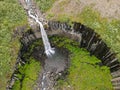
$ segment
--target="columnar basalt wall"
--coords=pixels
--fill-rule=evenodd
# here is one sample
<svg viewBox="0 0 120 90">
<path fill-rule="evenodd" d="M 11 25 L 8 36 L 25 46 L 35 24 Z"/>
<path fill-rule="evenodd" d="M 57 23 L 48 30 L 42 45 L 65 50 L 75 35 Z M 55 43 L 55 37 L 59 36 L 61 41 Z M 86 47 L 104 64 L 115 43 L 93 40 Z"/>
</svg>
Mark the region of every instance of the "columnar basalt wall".
<svg viewBox="0 0 120 90">
<path fill-rule="evenodd" d="M 82 34 L 82 39 L 80 47 L 85 48 L 92 54 L 90 55 L 94 55 L 101 60 L 103 64 L 109 67 L 110 67 L 111 72 L 113 72 L 119 69 L 120 69 L 120 65 L 118 61 L 118 58 L 116 58 L 116 54 L 110 50 L 110 49 L 106 44 L 100 37 L 100 36 L 91 29 L 87 27 L 84 27 L 86 26 L 79 24 L 81 23 L 75 23 L 73 29 Z"/>
</svg>

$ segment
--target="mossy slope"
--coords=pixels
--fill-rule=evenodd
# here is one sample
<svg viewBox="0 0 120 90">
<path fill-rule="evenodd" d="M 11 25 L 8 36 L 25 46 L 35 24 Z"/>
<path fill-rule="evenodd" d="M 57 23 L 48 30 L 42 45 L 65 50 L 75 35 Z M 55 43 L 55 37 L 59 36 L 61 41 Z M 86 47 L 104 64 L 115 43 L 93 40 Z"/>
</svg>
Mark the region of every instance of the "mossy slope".
<svg viewBox="0 0 120 90">
<path fill-rule="evenodd" d="M 27 63 L 23 66 L 19 67 L 18 72 L 20 73 L 16 75 L 18 76 L 17 77 L 20 79 L 16 80 L 16 81 L 12 89 L 13 90 L 33 90 L 36 84 L 36 81 L 38 77 L 41 67 L 40 62 L 36 61 L 33 57 L 30 57 L 29 62 Z"/>
</svg>

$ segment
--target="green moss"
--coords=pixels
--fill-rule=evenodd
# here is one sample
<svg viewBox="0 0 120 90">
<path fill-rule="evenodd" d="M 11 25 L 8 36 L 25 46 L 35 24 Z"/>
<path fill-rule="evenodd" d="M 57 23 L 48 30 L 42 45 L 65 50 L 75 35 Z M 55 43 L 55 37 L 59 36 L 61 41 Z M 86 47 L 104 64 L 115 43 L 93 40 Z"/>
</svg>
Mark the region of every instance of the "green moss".
<svg viewBox="0 0 120 90">
<path fill-rule="evenodd" d="M 30 60 L 30 64 L 27 65 L 27 69 L 26 67 L 24 74 L 25 72 L 24 76 L 25 75 L 24 79 L 22 83 L 22 90 L 33 90 L 34 86 L 36 83 L 37 78 L 39 74 L 40 70 L 41 67 L 39 66 L 41 66 L 39 62 L 35 61 L 32 57 Z"/>
<path fill-rule="evenodd" d="M 17 70 L 21 73 L 19 74 L 18 72 L 17 77 L 20 79 L 16 81 L 15 82 L 15 83 L 12 90 L 21 90 L 19 89 L 24 90 L 33 90 L 33 88 L 34 86 L 40 71 L 41 67 L 40 62 L 36 61 L 34 58 L 30 57 L 29 62 L 23 66 L 19 67 L 19 70 Z M 23 87 L 20 86 L 21 84 L 22 86 Z"/>
<path fill-rule="evenodd" d="M 84 89 L 91 90 L 102 90 L 101 87 L 105 89 L 106 87 L 106 90 L 112 90 L 111 78 L 109 68 L 108 68 L 104 66 L 105 67 L 100 67 L 95 64 L 101 61 L 99 60 L 93 56 L 91 58 L 89 55 L 86 51 L 84 51 L 81 49 L 76 48 L 72 47 L 70 49 L 72 52 L 73 53 L 71 57 L 71 65 L 69 71 L 70 74 L 68 75 L 67 80 L 67 86 L 70 85 L 73 89 L 74 90 L 86 90 Z M 63 87 L 65 87 L 64 85 Z"/>
<path fill-rule="evenodd" d="M 20 90 L 20 82 L 21 81 L 17 80 L 14 85 L 12 90 Z"/>
<path fill-rule="evenodd" d="M 23 86 L 22 90 L 33 90 L 34 84 L 35 82 L 32 80 L 28 78 L 25 78 L 22 84 L 23 84 L 22 88 Z"/>
<path fill-rule="evenodd" d="M 25 71 L 26 75 L 24 76 L 28 77 L 33 80 L 37 80 L 36 79 L 38 76 L 40 70 L 40 66 L 41 66 L 39 61 L 36 61 L 32 58 L 30 58 L 30 63 L 29 61 L 30 65 L 29 63 Z"/>
</svg>

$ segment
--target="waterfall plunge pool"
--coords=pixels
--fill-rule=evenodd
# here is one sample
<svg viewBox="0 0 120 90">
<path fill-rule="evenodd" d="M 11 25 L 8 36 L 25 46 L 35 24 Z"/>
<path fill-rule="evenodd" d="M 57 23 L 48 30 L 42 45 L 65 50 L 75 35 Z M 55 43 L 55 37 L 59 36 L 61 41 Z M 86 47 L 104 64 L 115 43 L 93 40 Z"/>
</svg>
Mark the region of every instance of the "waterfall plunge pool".
<svg viewBox="0 0 120 90">
<path fill-rule="evenodd" d="M 45 90 L 51 90 L 49 89 L 53 88 L 56 90 L 60 90 L 64 89 L 69 90 L 86 90 L 84 89 L 90 90 L 88 89 L 97 90 L 103 90 L 103 89 L 107 90 L 111 90 L 112 88 L 110 71 L 108 67 L 104 66 L 99 66 L 98 63 L 102 62 L 94 56 L 90 56 L 90 53 L 85 50 L 86 49 L 79 48 L 79 44 L 76 42 L 65 37 L 55 36 L 51 36 L 49 37 L 51 45 L 55 47 L 56 48 L 58 53 L 55 56 L 51 57 L 48 60 L 44 52 L 43 44 L 41 39 L 38 39 L 31 43 L 27 49 L 23 48 L 21 48 L 23 52 L 21 57 L 25 63 L 26 64 L 20 65 L 22 66 L 17 66 L 18 68 L 14 73 L 17 79 L 15 81 L 13 85 L 12 90 L 32 90 L 40 88 L 44 89 L 45 88 L 51 88 Z M 49 86 L 45 80 L 51 81 L 51 83 Z M 51 74 L 47 74 L 50 70 L 52 71 Z M 57 67 L 58 69 L 57 71 L 54 67 Z M 53 68 L 48 67 L 51 65 Z M 57 59 L 55 60 L 55 62 L 53 58 Z M 46 67 L 46 72 L 44 71 L 45 69 Z M 61 73 L 60 71 L 61 69 Z"/>
</svg>

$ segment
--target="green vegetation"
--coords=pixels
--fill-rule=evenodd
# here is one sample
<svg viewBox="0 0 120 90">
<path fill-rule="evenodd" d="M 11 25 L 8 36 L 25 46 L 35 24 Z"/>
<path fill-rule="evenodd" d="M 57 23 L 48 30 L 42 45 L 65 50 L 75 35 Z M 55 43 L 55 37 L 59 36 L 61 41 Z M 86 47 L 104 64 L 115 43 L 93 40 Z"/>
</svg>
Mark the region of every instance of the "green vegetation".
<svg viewBox="0 0 120 90">
<path fill-rule="evenodd" d="M 19 67 L 19 71 L 18 69 L 19 74 L 17 74 L 17 77 L 20 79 L 16 81 L 14 85 L 12 90 L 33 90 L 34 87 L 36 83 L 34 82 L 36 81 L 39 74 L 40 69 L 41 67 L 40 62 L 36 61 L 33 57 L 30 57 L 29 62 L 27 63 L 23 66 Z M 21 86 L 22 84 L 22 88 Z"/>
<path fill-rule="evenodd" d="M 52 19 L 50 18 L 54 17 L 54 14 L 50 13 L 47 15 L 47 19 Z"/>
<path fill-rule="evenodd" d="M 12 89 L 13 90 L 33 90 L 36 84 L 36 81 L 40 72 L 41 68 L 41 64 L 40 61 L 36 60 L 32 55 L 33 51 L 35 47 L 39 46 L 43 47 L 42 40 L 38 40 L 40 41 L 36 41 L 31 44 L 28 48 L 27 52 L 24 52 L 23 57 L 25 61 L 27 61 L 25 65 L 21 66 L 18 66 L 18 70 L 16 71 L 19 73 L 16 74 L 18 78 L 18 80 L 16 80 L 14 85 Z"/>
<path fill-rule="evenodd" d="M 83 49 L 78 47 L 79 46 L 78 43 L 75 42 L 69 39 L 61 37 L 57 37 L 57 36 L 53 38 L 51 38 L 51 40 L 53 43 L 59 47 L 63 47 L 69 50 L 71 53 L 70 57 L 71 61 L 70 68 L 68 70 L 69 74 L 68 74 L 66 79 L 64 80 L 60 80 L 59 79 L 58 84 L 56 88 L 59 88 L 61 90 L 112 90 L 111 77 L 109 68 L 105 66 L 101 66 L 101 67 L 95 63 L 99 63 L 102 61 L 98 60 L 95 56 L 90 56 L 88 52 L 87 51 Z"/>
<path fill-rule="evenodd" d="M 46 12 L 48 9 L 52 7 L 52 4 L 56 1 L 54 0 L 36 0 L 37 4 L 42 12 Z"/>
<path fill-rule="evenodd" d="M 20 5 L 19 5 L 17 0 L 11 0 L 13 1 L 7 0 L 0 0 L 0 90 L 6 90 L 6 86 L 7 82 L 10 78 L 13 71 L 13 67 L 15 63 L 19 48 L 20 44 L 18 41 L 18 39 L 14 39 L 14 41 L 12 41 L 13 28 L 14 29 L 16 28 L 14 27 L 21 26 L 27 24 L 27 18 L 23 10 Z"/>
<path fill-rule="evenodd" d="M 71 23 L 70 17 L 67 15 L 61 15 L 63 16 L 59 16 L 57 17 L 58 21 L 63 22 Z"/>
</svg>

